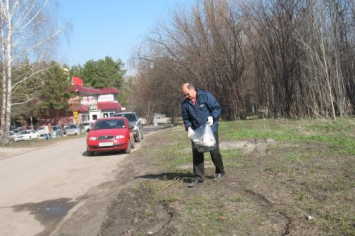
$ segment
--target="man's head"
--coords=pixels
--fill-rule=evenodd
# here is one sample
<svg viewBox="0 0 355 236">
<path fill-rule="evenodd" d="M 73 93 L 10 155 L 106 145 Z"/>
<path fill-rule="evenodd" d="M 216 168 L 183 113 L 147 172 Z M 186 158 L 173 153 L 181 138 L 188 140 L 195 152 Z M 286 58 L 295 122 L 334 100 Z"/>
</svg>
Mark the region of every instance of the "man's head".
<svg viewBox="0 0 355 236">
<path fill-rule="evenodd" d="M 190 100 L 195 100 L 196 98 L 196 90 L 193 84 L 191 83 L 184 83 L 182 86 L 182 92 L 185 98 L 189 99 Z"/>
</svg>

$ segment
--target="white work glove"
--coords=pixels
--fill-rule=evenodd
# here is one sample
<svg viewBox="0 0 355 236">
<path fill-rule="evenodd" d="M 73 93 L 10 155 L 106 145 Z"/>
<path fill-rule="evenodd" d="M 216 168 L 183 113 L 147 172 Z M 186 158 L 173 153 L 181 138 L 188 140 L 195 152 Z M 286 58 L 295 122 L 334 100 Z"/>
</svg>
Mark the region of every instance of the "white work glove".
<svg viewBox="0 0 355 236">
<path fill-rule="evenodd" d="M 190 127 L 188 129 L 188 137 L 191 138 L 193 137 L 195 133 L 193 129 Z"/>
<path fill-rule="evenodd" d="M 207 123 L 206 124 L 211 126 L 213 123 L 213 117 L 211 116 L 209 116 L 207 120 Z"/>
</svg>

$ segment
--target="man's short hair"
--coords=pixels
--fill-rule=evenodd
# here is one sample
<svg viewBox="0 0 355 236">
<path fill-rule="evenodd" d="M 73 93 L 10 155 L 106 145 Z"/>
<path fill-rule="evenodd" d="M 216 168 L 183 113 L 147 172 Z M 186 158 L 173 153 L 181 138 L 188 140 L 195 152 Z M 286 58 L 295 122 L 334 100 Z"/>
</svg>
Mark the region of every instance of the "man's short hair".
<svg viewBox="0 0 355 236">
<path fill-rule="evenodd" d="M 190 83 L 187 83 L 187 88 L 190 90 L 195 88 L 195 87 L 192 83 L 188 82 Z"/>
</svg>

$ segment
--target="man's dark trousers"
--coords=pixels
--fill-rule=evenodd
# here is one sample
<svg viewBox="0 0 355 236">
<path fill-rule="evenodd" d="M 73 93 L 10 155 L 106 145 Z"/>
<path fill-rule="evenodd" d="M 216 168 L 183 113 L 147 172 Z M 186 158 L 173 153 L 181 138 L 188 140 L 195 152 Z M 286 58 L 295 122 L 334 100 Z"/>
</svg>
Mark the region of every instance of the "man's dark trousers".
<svg viewBox="0 0 355 236">
<path fill-rule="evenodd" d="M 204 164 L 204 153 L 200 153 L 196 148 L 193 142 L 192 142 L 193 162 L 193 169 L 195 176 L 196 180 L 203 182 L 204 180 L 204 175 L 205 171 Z M 212 160 L 216 168 L 215 171 L 216 175 L 218 173 L 224 173 L 224 170 L 222 158 L 219 149 L 218 131 L 217 130 L 214 134 L 216 141 L 216 146 L 210 153 Z"/>
</svg>

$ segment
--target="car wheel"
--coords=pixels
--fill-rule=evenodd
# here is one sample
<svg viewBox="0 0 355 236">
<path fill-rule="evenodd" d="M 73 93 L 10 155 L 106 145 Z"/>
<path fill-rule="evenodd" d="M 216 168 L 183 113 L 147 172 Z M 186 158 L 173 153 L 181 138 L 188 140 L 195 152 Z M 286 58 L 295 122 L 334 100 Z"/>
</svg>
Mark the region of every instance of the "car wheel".
<svg viewBox="0 0 355 236">
<path fill-rule="evenodd" d="M 132 143 L 130 139 L 130 143 L 129 141 L 128 147 L 125 151 L 126 154 L 130 154 L 131 152 L 131 145 Z"/>
</svg>

